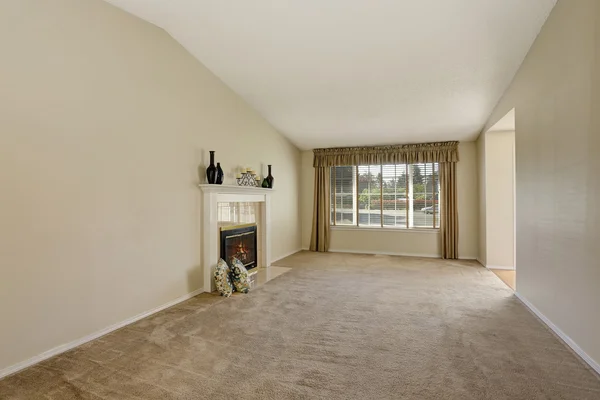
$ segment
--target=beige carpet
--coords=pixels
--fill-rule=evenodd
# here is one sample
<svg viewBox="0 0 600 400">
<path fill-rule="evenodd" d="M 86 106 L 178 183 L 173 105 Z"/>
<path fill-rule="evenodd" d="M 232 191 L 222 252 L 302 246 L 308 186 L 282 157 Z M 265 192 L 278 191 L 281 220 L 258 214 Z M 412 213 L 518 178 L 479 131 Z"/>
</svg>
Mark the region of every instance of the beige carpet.
<svg viewBox="0 0 600 400">
<path fill-rule="evenodd" d="M 0 399 L 389 399 L 600 399 L 600 381 L 515 298 L 510 290 L 489 271 L 475 263 L 379 256 L 300 253 L 277 263 L 294 269 L 246 295 L 226 299 L 210 295 L 203 295 L 0 381 Z"/>
</svg>

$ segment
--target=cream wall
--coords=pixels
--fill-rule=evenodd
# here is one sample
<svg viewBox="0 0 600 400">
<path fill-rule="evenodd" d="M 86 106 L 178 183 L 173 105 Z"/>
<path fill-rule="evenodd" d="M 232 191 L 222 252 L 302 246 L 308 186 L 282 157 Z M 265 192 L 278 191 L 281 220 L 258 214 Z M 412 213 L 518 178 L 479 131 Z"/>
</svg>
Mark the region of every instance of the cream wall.
<svg viewBox="0 0 600 400">
<path fill-rule="evenodd" d="M 478 170 L 482 172 L 484 178 L 480 177 L 480 196 L 482 185 L 484 193 L 480 200 L 480 217 L 483 208 L 483 224 L 480 219 L 480 232 L 485 232 L 480 235 L 480 262 L 489 268 L 514 268 L 514 230 L 514 153 L 515 131 L 506 131 L 504 132 L 489 132 L 481 134 L 478 144 L 483 153 L 480 157 Z M 481 247 L 485 248 L 482 254 Z"/>
<path fill-rule="evenodd" d="M 485 266 L 487 262 L 486 235 L 487 226 L 486 215 L 486 165 L 486 137 L 485 133 L 481 133 L 476 143 L 477 147 L 477 168 L 478 176 L 479 210 L 478 214 L 479 220 L 479 225 L 478 230 L 479 234 L 478 241 L 478 256 L 477 260 L 483 265 Z"/>
<path fill-rule="evenodd" d="M 299 212 L 300 152 L 162 30 L 98 0 L 9 0 L 0 2 L 0 289 L 0 373 L 7 367 L 151 309 L 202 287 L 202 275 L 199 268 L 201 203 L 197 167 L 206 165 L 208 150 L 214 150 L 227 173 L 227 183 L 233 183 L 231 172 L 240 164 L 260 168 L 261 164 L 272 163 L 277 185 L 272 197 L 273 255 L 274 260 L 300 248 Z"/>
<path fill-rule="evenodd" d="M 435 232 L 372 229 L 332 228 L 330 250 L 344 252 L 373 253 L 441 257 L 440 240 L 439 233 Z M 457 165 L 457 173 L 459 220 L 459 257 L 464 258 L 476 259 L 478 252 L 478 202 L 477 179 L 477 150 L 475 142 L 460 142 L 459 147 L 460 161 Z M 302 220 L 302 245 L 305 250 L 309 248 L 312 225 L 314 183 L 313 151 L 303 151 L 302 156 L 302 183 L 301 198 Z"/>
<path fill-rule="evenodd" d="M 478 210 L 478 191 L 477 168 L 477 147 L 476 142 L 460 142 L 459 147 L 459 154 L 460 160 L 457 164 L 457 188 L 459 223 L 459 257 L 463 259 L 476 259 L 478 255 L 479 215 Z"/>
<path fill-rule="evenodd" d="M 600 371 L 600 311 L 600 210 L 600 158 L 597 153 L 600 146 L 600 30 L 600 3 L 596 0 L 559 0 L 509 88 L 497 106 L 487 124 L 486 130 L 515 106 L 516 113 L 516 166 L 517 276 L 518 293 L 553 325 L 572 341 L 572 345 Z"/>
</svg>

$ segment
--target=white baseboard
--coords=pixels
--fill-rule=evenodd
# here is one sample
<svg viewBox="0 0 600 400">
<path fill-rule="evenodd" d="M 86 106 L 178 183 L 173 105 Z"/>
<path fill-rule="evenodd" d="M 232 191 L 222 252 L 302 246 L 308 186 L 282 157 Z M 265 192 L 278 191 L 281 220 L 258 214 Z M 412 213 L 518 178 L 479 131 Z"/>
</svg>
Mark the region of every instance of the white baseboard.
<svg viewBox="0 0 600 400">
<path fill-rule="evenodd" d="M 385 252 L 366 250 L 357 250 L 335 249 L 329 249 L 329 252 L 338 253 L 361 254 L 384 255 L 425 258 L 432 258 L 441 259 L 441 255 L 437 254 L 410 253 L 400 252 Z M 474 261 L 478 259 L 475 257 L 459 257 L 460 260 L 470 260 Z M 302 248 L 302 251 L 309 251 L 309 248 Z"/>
<path fill-rule="evenodd" d="M 502 266 L 486 265 L 486 263 L 485 263 L 478 258 L 475 259 L 483 266 L 488 269 L 505 270 L 515 270 L 515 267 L 513 266 Z"/>
<path fill-rule="evenodd" d="M 285 254 L 286 255 L 281 256 L 278 258 L 271 261 L 271 264 L 297 253 L 303 250 L 303 249 L 300 248 L 293 251 Z"/>
<path fill-rule="evenodd" d="M 56 347 L 51 349 L 31 358 L 0 370 L 0 379 L 24 369 L 54 356 L 62 353 L 105 335 L 116 330 L 140 320 L 149 316 L 193 297 L 204 292 L 203 288 L 194 291 L 153 309 L 142 313 L 79 339 Z"/>
<path fill-rule="evenodd" d="M 489 269 L 504 270 L 515 270 L 515 267 L 513 266 L 500 266 L 486 265 L 485 267 Z"/>
<path fill-rule="evenodd" d="M 553 323 L 532 304 L 524 297 L 517 292 L 515 292 L 516 297 L 534 314 L 546 324 L 558 337 L 578 355 L 595 371 L 600 375 L 600 364 L 594 360 L 567 335 Z"/>
<path fill-rule="evenodd" d="M 337 249 L 329 249 L 329 252 L 338 253 L 364 254 L 379 255 L 401 256 L 410 257 L 433 258 L 441 258 L 441 256 L 436 254 L 424 254 L 416 253 L 394 252 L 386 252 L 366 250 L 359 250 L 351 249 L 353 250 Z"/>
</svg>

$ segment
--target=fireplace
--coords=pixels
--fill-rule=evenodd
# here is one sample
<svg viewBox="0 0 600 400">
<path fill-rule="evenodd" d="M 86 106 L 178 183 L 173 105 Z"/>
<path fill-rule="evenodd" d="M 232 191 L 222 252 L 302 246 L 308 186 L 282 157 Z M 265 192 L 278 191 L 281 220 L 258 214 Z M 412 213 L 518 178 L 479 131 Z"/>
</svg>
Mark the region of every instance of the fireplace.
<svg viewBox="0 0 600 400">
<path fill-rule="evenodd" d="M 257 224 L 252 224 L 238 225 L 234 226 L 222 227 L 220 231 L 220 254 L 221 258 L 231 265 L 231 259 L 235 257 L 243 263 L 248 271 L 258 266 L 257 261 Z"/>
<path fill-rule="evenodd" d="M 221 255 L 221 230 L 234 227 L 232 225 L 256 224 L 257 245 L 254 265 L 260 268 L 269 268 L 271 260 L 271 197 L 275 190 L 255 187 L 244 187 L 232 185 L 201 184 L 202 198 L 201 239 L 202 245 L 200 254 L 202 258 L 201 262 L 202 284 L 205 292 L 209 293 L 216 289 L 214 281 L 214 269 Z M 253 207 L 247 207 L 248 212 L 254 209 L 253 216 L 243 217 L 243 209 L 249 202 Z M 228 206 L 230 213 L 225 213 Z M 222 206 L 227 203 L 227 208 Z"/>
</svg>

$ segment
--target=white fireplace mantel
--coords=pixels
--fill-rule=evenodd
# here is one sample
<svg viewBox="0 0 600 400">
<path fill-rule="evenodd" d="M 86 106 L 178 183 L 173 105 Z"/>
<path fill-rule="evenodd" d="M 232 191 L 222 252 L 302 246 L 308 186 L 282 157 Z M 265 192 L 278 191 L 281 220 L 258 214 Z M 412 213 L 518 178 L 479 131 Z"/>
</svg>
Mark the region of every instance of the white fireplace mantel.
<svg viewBox="0 0 600 400">
<path fill-rule="evenodd" d="M 271 259 L 271 213 L 270 209 L 272 189 L 257 187 L 249 187 L 233 185 L 199 184 L 199 187 L 203 193 L 202 250 L 202 261 L 204 288 L 204 292 L 211 292 L 214 287 L 212 276 L 213 269 L 219 259 L 218 248 L 218 241 L 219 231 L 217 218 L 219 202 L 256 202 L 261 204 L 260 220 L 262 240 L 262 259 L 258 265 L 262 267 L 269 267 Z"/>
<path fill-rule="evenodd" d="M 269 189 L 260 187 L 256 187 L 233 185 L 228 185 L 206 184 L 199 184 L 200 189 L 205 193 L 216 193 L 239 194 L 260 194 L 265 195 L 273 192 L 275 189 Z"/>
</svg>

